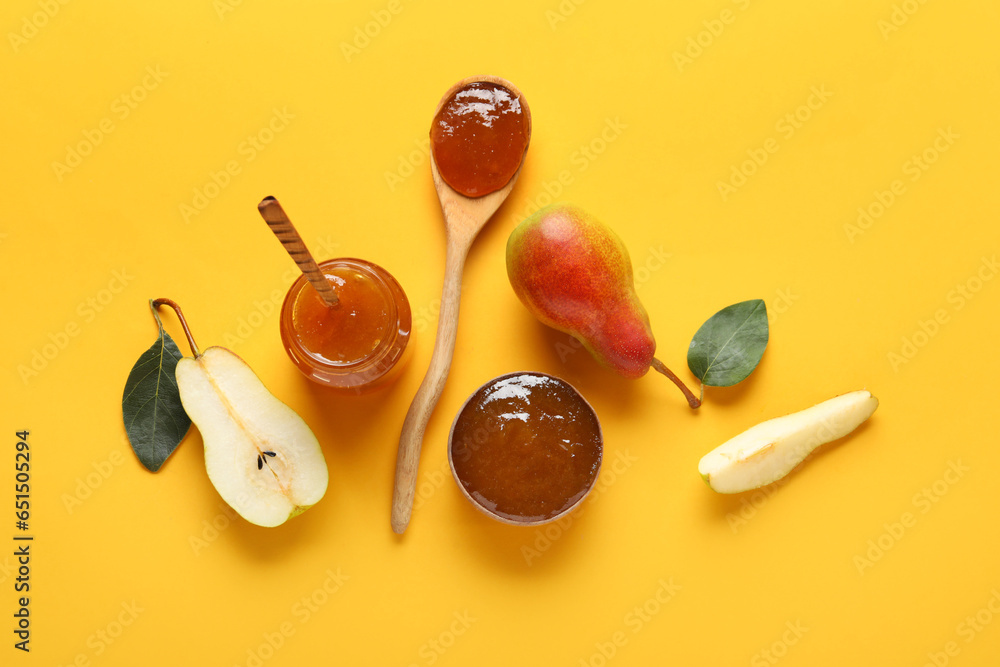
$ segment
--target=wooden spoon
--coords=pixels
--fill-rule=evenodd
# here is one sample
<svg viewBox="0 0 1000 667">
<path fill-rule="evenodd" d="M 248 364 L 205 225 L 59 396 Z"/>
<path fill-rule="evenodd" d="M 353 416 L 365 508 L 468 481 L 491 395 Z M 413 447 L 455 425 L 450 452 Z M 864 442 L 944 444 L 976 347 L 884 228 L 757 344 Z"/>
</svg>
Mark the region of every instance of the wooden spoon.
<svg viewBox="0 0 1000 667">
<path fill-rule="evenodd" d="M 523 166 L 523 160 L 509 181 L 502 189 L 480 197 L 469 198 L 452 189 L 441 177 L 431 150 L 430 160 L 431 172 L 446 223 L 446 262 L 435 348 L 426 374 L 411 404 L 403 424 L 398 451 L 391 519 L 392 530 L 401 535 L 409 524 L 414 499 L 421 444 L 429 419 L 445 385 L 455 347 L 463 268 L 469 250 L 477 234 L 509 195 Z M 523 112 L 528 143 L 531 135 L 531 115 L 526 101 L 519 89 L 505 79 L 494 76 L 478 76 L 461 80 L 445 93 L 434 112 L 434 117 L 459 89 L 473 82 L 490 82 L 503 86 L 517 96 Z"/>
</svg>

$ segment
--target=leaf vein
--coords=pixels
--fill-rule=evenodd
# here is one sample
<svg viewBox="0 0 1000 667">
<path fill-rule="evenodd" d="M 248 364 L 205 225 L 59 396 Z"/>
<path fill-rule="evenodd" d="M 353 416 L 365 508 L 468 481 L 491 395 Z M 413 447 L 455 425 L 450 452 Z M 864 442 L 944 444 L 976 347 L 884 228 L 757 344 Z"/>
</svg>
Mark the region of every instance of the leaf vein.
<svg viewBox="0 0 1000 667">
<path fill-rule="evenodd" d="M 758 305 L 756 305 L 747 315 L 743 322 L 735 329 L 727 341 L 723 345 L 716 354 L 705 370 L 705 376 L 709 373 L 719 356 L 726 348 L 732 340 L 746 324 L 753 315 L 757 311 Z"/>
</svg>

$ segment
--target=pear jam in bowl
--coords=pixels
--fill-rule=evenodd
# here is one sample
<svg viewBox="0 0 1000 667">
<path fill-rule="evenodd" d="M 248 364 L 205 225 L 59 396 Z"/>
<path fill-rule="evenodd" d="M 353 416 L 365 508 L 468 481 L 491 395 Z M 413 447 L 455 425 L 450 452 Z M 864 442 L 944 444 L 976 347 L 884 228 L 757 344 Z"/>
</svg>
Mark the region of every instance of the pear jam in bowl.
<svg viewBox="0 0 1000 667">
<path fill-rule="evenodd" d="M 519 372 L 501 376 L 489 381 L 472 394 L 460 410 L 453 424 L 449 440 L 448 457 L 453 474 L 464 495 L 480 511 L 503 523 L 526 526 L 543 524 L 556 520 L 574 509 L 584 500 L 596 481 L 602 460 L 603 442 L 600 424 L 591 406 L 571 385 L 556 377 L 536 372 Z"/>
</svg>

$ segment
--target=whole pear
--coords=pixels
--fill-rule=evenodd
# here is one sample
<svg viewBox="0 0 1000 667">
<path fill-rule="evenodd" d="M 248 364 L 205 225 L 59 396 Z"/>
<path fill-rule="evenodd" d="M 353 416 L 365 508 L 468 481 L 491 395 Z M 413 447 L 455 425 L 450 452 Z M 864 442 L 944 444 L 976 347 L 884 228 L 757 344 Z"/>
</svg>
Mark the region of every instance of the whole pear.
<svg viewBox="0 0 1000 667">
<path fill-rule="evenodd" d="M 632 266 L 627 248 L 613 230 L 580 208 L 564 203 L 556 203 L 538 211 L 520 223 L 507 240 L 506 261 L 509 280 L 517 296 L 543 324 L 575 336 L 600 363 L 626 377 L 637 378 L 646 374 L 651 367 L 667 375 L 682 389 L 692 408 L 701 403 L 665 365 L 654 357 L 656 345 L 647 313 L 635 292 Z"/>
</svg>

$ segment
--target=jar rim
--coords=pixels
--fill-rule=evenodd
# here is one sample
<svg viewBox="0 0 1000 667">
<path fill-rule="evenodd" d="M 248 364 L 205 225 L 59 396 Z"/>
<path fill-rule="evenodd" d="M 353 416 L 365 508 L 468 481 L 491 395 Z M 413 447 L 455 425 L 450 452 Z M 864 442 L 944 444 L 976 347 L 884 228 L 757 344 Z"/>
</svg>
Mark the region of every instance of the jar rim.
<svg viewBox="0 0 1000 667">
<path fill-rule="evenodd" d="M 384 268 L 372 262 L 350 257 L 327 259 L 317 264 L 322 271 L 334 267 L 349 267 L 357 270 L 373 280 L 388 307 L 385 335 L 371 352 L 363 358 L 346 363 L 333 363 L 327 358 L 316 354 L 305 346 L 297 336 L 291 335 L 288 342 L 312 364 L 326 372 L 338 375 L 346 375 L 361 372 L 384 361 L 386 356 L 395 348 L 400 335 L 399 318 L 400 314 L 392 288 L 386 278 L 395 280 Z M 281 314 L 282 325 L 290 332 L 294 332 L 294 304 L 302 290 L 308 281 L 305 275 L 299 275 L 286 295 Z M 389 360 L 393 363 L 397 360 Z"/>
</svg>

